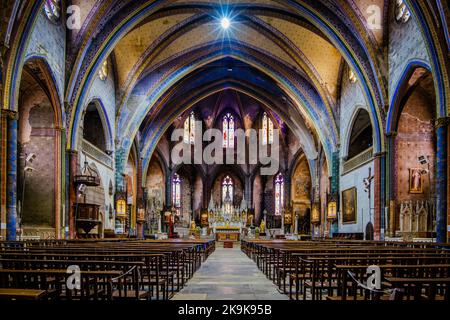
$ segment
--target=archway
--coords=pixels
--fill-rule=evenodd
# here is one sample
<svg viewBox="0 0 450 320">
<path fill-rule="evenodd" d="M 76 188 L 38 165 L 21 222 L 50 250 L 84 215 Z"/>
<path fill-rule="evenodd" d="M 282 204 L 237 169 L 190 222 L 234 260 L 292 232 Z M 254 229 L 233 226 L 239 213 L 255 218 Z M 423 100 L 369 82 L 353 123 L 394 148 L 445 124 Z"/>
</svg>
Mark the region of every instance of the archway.
<svg viewBox="0 0 450 320">
<path fill-rule="evenodd" d="M 310 235 L 311 231 L 311 219 L 310 215 L 311 209 L 311 196 L 312 184 L 309 166 L 307 158 L 303 155 L 301 155 L 292 174 L 291 181 L 291 196 L 293 207 L 293 215 L 298 219 L 297 226 L 298 224 L 297 230 L 300 235 Z"/>
<path fill-rule="evenodd" d="M 61 124 L 61 120 L 58 95 L 46 63 L 43 59 L 31 59 L 25 64 L 20 84 L 18 109 L 19 113 L 18 126 L 18 155 L 19 159 L 17 171 L 18 181 L 18 222 L 22 229 L 22 238 L 61 238 L 61 231 L 61 160 L 61 131 L 57 129 Z"/>
<path fill-rule="evenodd" d="M 368 149 L 373 147 L 373 131 L 370 119 L 369 113 L 364 109 L 359 109 L 354 119 L 353 123 L 351 127 L 351 132 L 349 137 L 348 146 L 347 158 L 351 159 L 367 150 Z"/>
<path fill-rule="evenodd" d="M 396 133 L 393 148 L 393 166 L 391 170 L 394 175 L 392 192 L 394 196 L 391 203 L 391 210 L 395 213 L 391 220 L 391 235 L 402 237 L 406 239 L 431 237 L 435 234 L 436 228 L 435 196 L 436 192 L 435 188 L 436 140 L 434 121 L 436 117 L 436 99 L 432 74 L 423 68 L 416 68 L 408 80 L 409 87 L 404 88 L 403 96 L 399 97 L 397 116 L 393 129 Z"/>
</svg>

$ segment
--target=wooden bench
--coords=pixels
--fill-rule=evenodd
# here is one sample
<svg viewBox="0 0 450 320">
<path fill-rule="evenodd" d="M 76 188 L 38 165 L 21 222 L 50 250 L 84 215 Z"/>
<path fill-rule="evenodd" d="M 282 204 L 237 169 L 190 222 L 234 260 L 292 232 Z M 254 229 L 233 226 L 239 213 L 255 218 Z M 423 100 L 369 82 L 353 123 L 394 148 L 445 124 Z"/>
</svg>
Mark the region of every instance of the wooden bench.
<svg viewBox="0 0 450 320">
<path fill-rule="evenodd" d="M 45 298 L 47 294 L 47 291 L 43 290 L 27 289 L 5 288 L 0 288 L 0 299 L 5 300 L 41 300 Z"/>
</svg>

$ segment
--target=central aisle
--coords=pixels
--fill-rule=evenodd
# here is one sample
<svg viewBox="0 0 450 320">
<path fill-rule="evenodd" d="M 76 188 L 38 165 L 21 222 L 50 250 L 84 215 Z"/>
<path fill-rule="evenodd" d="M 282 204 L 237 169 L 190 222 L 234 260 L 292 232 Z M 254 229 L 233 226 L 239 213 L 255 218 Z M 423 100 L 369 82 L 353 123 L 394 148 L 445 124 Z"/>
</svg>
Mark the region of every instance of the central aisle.
<svg viewBox="0 0 450 320">
<path fill-rule="evenodd" d="M 257 267 L 255 263 L 244 254 L 239 248 L 229 249 L 222 248 L 220 243 L 216 243 L 217 247 L 215 251 L 195 274 L 184 289 L 173 298 L 175 300 L 288 300 L 287 296 L 280 293 L 275 285 L 269 280 L 265 276 Z"/>
</svg>

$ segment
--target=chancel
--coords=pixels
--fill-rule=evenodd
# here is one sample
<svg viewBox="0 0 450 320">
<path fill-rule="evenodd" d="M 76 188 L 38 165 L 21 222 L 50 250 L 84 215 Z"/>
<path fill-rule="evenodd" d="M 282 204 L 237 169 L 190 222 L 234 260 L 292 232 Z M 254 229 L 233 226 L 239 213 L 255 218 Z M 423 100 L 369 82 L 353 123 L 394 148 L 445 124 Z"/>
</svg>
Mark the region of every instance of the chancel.
<svg viewBox="0 0 450 320">
<path fill-rule="evenodd" d="M 0 299 L 71 300 L 381 300 L 450 300 L 449 187 L 450 59 L 450 1 L 382 0 L 236 0 L 222 1 L 110 0 L 82 1 L 60 0 L 8 1 L 0 3 Z M 371 286 L 367 273 L 376 270 L 378 287 Z M 185 314 L 211 311 L 186 307 L 179 310 Z"/>
</svg>

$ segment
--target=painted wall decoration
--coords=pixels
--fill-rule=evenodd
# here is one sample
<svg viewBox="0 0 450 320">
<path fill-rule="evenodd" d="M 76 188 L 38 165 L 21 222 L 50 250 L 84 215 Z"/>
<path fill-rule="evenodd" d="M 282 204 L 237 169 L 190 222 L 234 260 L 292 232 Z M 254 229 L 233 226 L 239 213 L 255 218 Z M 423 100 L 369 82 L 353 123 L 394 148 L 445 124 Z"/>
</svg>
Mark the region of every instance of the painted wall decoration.
<svg viewBox="0 0 450 320">
<path fill-rule="evenodd" d="M 353 187 L 342 192 L 342 221 L 345 225 L 346 224 L 356 223 L 357 203 L 357 191 L 355 187 Z"/>
</svg>

